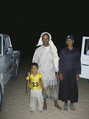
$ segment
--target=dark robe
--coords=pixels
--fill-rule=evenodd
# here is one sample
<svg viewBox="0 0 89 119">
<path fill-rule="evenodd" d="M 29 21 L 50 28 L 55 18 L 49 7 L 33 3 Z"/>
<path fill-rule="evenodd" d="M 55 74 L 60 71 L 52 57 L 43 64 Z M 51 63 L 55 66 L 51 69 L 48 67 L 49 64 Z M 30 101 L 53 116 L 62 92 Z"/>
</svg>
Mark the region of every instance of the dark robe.
<svg viewBox="0 0 89 119">
<path fill-rule="evenodd" d="M 71 50 L 70 51 L 68 47 L 66 47 L 62 49 L 60 53 L 59 68 L 59 74 L 62 74 L 63 76 L 63 80 L 61 81 L 60 79 L 59 90 L 59 94 L 58 99 L 64 101 L 70 100 L 72 103 L 77 102 L 78 102 L 78 88 L 77 84 L 76 75 L 81 73 L 81 69 L 80 56 L 79 50 L 76 48 L 74 48 Z"/>
</svg>

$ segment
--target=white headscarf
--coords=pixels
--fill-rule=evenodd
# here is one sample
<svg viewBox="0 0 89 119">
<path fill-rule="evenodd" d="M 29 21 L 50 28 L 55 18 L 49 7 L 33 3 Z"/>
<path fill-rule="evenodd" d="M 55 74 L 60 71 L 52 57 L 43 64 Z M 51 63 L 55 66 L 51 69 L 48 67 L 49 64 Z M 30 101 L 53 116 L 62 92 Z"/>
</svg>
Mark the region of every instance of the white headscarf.
<svg viewBox="0 0 89 119">
<path fill-rule="evenodd" d="M 51 39 L 52 39 L 52 36 L 47 32 L 43 32 L 41 35 L 37 45 L 35 46 L 43 45 L 42 38 L 42 37 L 44 34 L 48 34 L 49 36 L 49 40 L 50 38 L 49 43 L 49 44 L 52 50 L 54 57 L 54 61 L 55 69 L 58 69 L 58 65 L 59 59 L 57 52 L 57 48 L 56 47 Z"/>
</svg>

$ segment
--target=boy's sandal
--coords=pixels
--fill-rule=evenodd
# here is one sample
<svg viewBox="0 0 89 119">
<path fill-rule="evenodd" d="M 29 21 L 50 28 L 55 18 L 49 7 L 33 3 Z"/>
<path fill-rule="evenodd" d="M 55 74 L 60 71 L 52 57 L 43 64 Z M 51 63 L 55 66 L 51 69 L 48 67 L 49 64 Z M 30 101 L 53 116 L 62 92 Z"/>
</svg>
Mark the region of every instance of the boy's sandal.
<svg viewBox="0 0 89 119">
<path fill-rule="evenodd" d="M 43 113 L 43 110 L 41 110 L 40 113 Z"/>
<path fill-rule="evenodd" d="M 73 104 L 69 105 L 70 109 L 70 110 L 74 111 L 72 110 L 75 110 L 75 108 Z"/>
<path fill-rule="evenodd" d="M 35 111 L 30 111 L 30 113 L 33 113 Z"/>
<path fill-rule="evenodd" d="M 66 104 L 64 104 L 63 109 L 66 111 L 68 111 L 68 105 Z"/>
</svg>

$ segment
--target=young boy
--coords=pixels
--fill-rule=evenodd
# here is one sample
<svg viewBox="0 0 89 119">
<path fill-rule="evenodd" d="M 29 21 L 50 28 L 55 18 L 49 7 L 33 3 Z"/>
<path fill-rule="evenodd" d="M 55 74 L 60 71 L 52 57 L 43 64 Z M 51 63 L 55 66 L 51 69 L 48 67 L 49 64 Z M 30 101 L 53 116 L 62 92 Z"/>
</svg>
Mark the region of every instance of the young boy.
<svg viewBox="0 0 89 119">
<path fill-rule="evenodd" d="M 36 63 L 32 63 L 31 66 L 31 71 L 30 76 L 27 76 L 26 78 L 28 82 L 27 83 L 27 89 L 26 93 L 28 94 L 28 88 L 30 88 L 31 89 L 30 94 L 30 112 L 34 112 L 36 108 L 36 98 L 38 102 L 38 108 L 41 113 L 43 110 L 43 88 L 42 75 L 36 71 L 38 71 L 38 64 Z"/>
<path fill-rule="evenodd" d="M 79 78 L 79 74 L 81 73 L 81 67 L 80 58 L 80 54 L 78 49 L 73 47 L 74 39 L 75 38 L 71 35 L 69 35 L 66 37 L 66 41 L 67 47 L 63 48 L 60 53 L 59 68 L 60 79 L 59 94 L 59 100 L 61 100 L 65 102 L 63 108 L 64 110 L 68 110 L 68 100 L 70 100 L 70 106 L 69 106 L 71 110 L 75 110 L 74 104 L 72 103 L 77 102 L 78 102 L 78 91 L 77 82 Z"/>
</svg>

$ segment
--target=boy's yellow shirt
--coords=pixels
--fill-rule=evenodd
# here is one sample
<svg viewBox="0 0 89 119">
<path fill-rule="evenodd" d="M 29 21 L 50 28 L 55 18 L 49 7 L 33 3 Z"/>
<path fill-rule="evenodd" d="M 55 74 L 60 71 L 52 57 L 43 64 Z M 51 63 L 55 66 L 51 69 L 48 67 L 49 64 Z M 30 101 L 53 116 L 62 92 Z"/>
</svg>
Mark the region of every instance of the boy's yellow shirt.
<svg viewBox="0 0 89 119">
<path fill-rule="evenodd" d="M 31 90 L 36 90 L 34 91 L 41 89 L 42 89 L 41 86 L 40 81 L 43 81 L 42 76 L 40 73 L 36 73 L 38 74 L 34 77 L 32 73 L 31 75 L 26 77 L 26 80 L 29 81 L 30 80 L 29 88 L 31 88 Z"/>
</svg>

